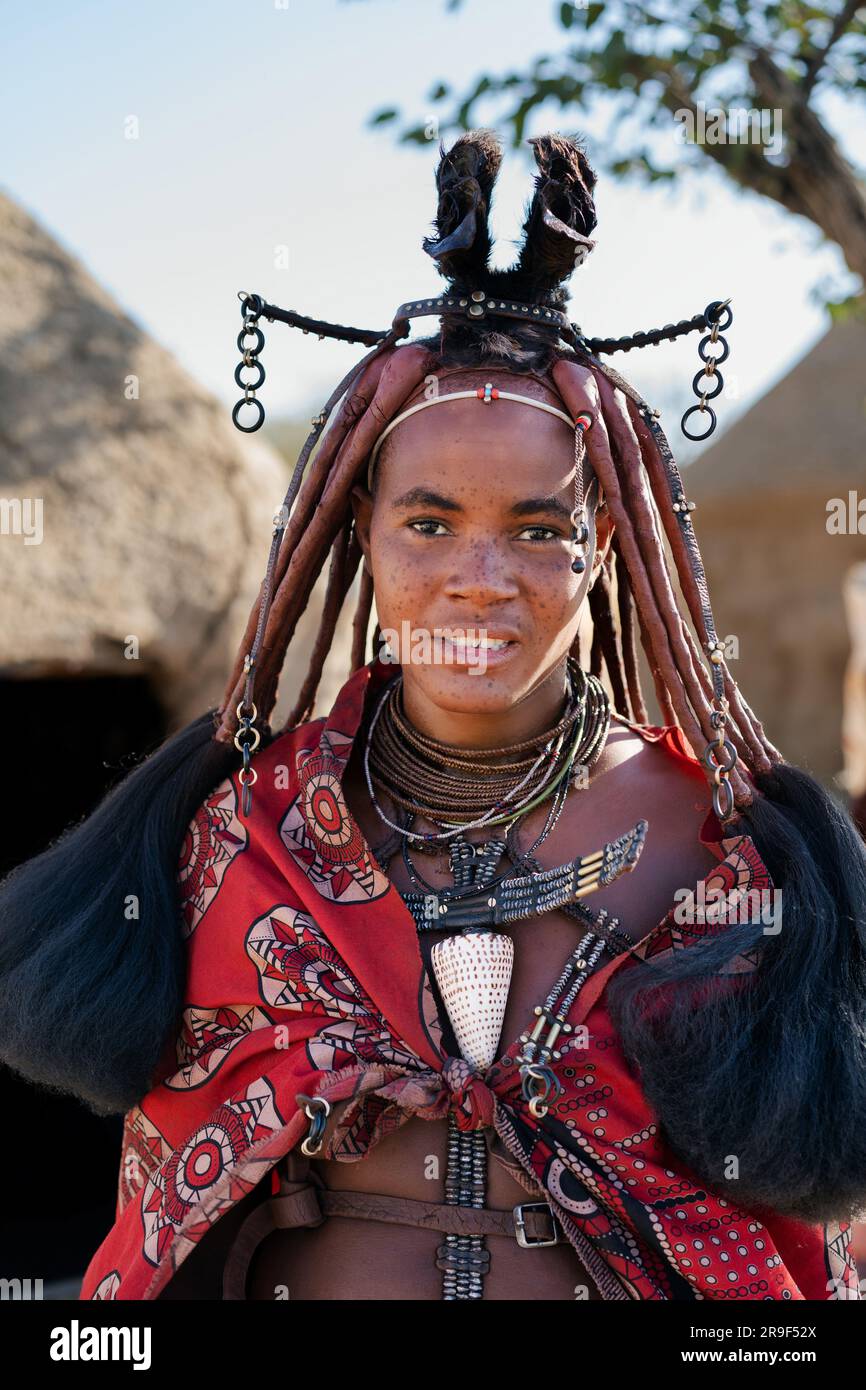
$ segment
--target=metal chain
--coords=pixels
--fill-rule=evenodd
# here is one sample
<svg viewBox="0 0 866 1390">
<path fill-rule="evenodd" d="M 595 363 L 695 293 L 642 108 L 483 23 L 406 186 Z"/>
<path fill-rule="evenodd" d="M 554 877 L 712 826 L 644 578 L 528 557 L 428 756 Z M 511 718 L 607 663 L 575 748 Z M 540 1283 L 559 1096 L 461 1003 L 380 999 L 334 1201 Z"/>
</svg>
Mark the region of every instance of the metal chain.
<svg viewBox="0 0 866 1390">
<path fill-rule="evenodd" d="M 693 441 L 707 440 L 716 428 L 717 418 L 714 410 L 708 403 L 720 394 L 724 385 L 724 380 L 718 368 L 729 356 L 729 345 L 721 335 L 721 330 L 725 330 L 730 326 L 733 317 L 729 299 L 723 302 L 715 301 L 707 306 L 704 317 L 712 327 L 711 331 L 700 340 L 698 349 L 703 365 L 693 379 L 692 389 L 699 398 L 699 404 L 691 407 L 682 416 L 681 427 L 685 437 Z M 709 428 L 702 434 L 690 432 L 687 423 L 690 416 L 700 412 L 709 417 Z M 707 356 L 708 346 L 721 344 L 722 352 Z M 704 376 L 708 378 L 708 384 L 702 388 L 699 384 Z M 724 312 L 728 316 L 722 319 Z"/>
<path fill-rule="evenodd" d="M 265 368 L 258 358 L 265 344 L 264 334 L 258 324 L 259 317 L 265 305 L 260 296 L 241 291 L 238 295 L 241 302 L 243 325 L 237 339 L 237 348 L 243 355 L 234 372 L 235 383 L 244 390 L 244 397 L 236 403 L 232 411 L 232 419 L 236 427 L 243 432 L 250 433 L 257 431 L 265 420 L 264 407 L 255 394 L 265 380 Z M 258 413 L 254 423 L 247 425 L 241 424 L 238 417 L 241 409 L 248 404 L 253 405 Z M 254 370 L 257 374 L 252 380 L 244 380 L 242 373 L 245 368 Z"/>
<path fill-rule="evenodd" d="M 297 1093 L 295 1100 L 302 1107 L 306 1116 L 311 1122 L 308 1132 L 300 1146 L 303 1153 L 309 1157 L 315 1156 L 321 1150 L 328 1117 L 331 1111 L 331 1104 L 323 1097 L 317 1096 L 311 1097 L 303 1093 Z"/>
<path fill-rule="evenodd" d="M 734 810 L 734 798 L 728 776 L 739 758 L 734 745 L 725 735 L 725 726 L 728 721 L 729 701 L 723 697 L 714 696 L 713 708 L 710 714 L 710 721 L 716 730 L 716 741 L 708 744 L 701 754 L 701 760 L 709 771 L 713 773 L 712 801 L 714 811 L 721 823 L 732 817 Z M 721 658 L 715 654 L 721 652 L 721 643 L 709 643 L 711 660 L 717 661 Z"/>
<path fill-rule="evenodd" d="M 244 659 L 244 671 L 247 676 L 247 687 L 244 696 L 237 706 L 236 713 L 239 722 L 239 726 L 233 740 L 235 747 L 243 754 L 243 764 L 239 774 L 239 780 L 243 789 L 242 794 L 242 810 L 244 817 L 249 816 L 252 802 L 252 787 L 258 779 L 258 772 L 250 766 L 251 755 L 259 746 L 261 739 L 260 731 L 253 726 L 258 712 L 254 702 L 250 700 L 248 712 L 244 713 L 244 709 L 251 687 L 251 674 L 255 663 L 252 656 L 249 652 Z"/>
</svg>

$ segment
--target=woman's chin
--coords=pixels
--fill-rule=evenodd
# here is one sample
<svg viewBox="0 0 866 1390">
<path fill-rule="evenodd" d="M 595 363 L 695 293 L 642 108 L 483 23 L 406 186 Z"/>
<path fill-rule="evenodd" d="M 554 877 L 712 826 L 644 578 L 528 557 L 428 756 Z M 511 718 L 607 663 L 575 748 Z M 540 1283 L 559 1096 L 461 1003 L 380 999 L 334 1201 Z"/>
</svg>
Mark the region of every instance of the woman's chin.
<svg viewBox="0 0 866 1390">
<path fill-rule="evenodd" d="M 457 662 L 445 665 L 409 668 L 408 681 L 415 684 L 428 700 L 444 709 L 468 713 L 494 712 L 508 710 L 525 690 L 526 680 L 514 663 L 501 661 L 476 664 Z M 407 668 L 403 666 L 404 682 L 407 682 Z"/>
</svg>

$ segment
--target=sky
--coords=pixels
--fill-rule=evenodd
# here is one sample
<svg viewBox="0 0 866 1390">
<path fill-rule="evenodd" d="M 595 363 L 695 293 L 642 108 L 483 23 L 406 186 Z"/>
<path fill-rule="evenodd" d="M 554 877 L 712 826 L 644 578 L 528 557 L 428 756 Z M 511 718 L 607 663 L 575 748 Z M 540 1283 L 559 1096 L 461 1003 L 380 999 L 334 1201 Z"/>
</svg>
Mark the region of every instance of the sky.
<svg viewBox="0 0 866 1390">
<path fill-rule="evenodd" d="M 364 327 L 386 328 L 399 302 L 438 293 L 443 283 L 420 246 L 434 213 L 437 146 L 399 146 L 394 127 L 368 128 L 370 114 L 395 104 L 414 119 L 436 111 L 427 96 L 438 78 L 463 91 L 482 70 L 500 72 L 567 44 L 549 0 L 468 0 L 453 14 L 442 0 L 184 0 L 151 0 L 146 6 L 96 0 L 23 6 L 0 0 L 4 61 L 0 119 L 6 136 L 0 187 L 39 220 L 116 298 L 120 305 L 229 408 L 239 395 L 233 381 L 241 288 L 303 313 Z M 712 169 L 674 192 L 599 178 L 597 248 L 571 280 L 570 316 L 590 336 L 620 335 L 690 317 L 714 299 L 734 298 L 720 425 L 728 424 L 804 355 L 830 324 L 809 293 L 819 281 L 844 269 L 841 255 L 809 223 L 789 217 L 766 199 L 740 194 Z M 267 382 L 259 393 L 270 416 L 314 413 L 364 349 L 315 339 L 283 325 L 265 325 Z M 697 369 L 697 334 L 681 342 L 609 358 L 655 406 L 681 399 Z M 494 201 L 495 265 L 511 263 L 534 170 L 530 148 L 507 152 Z M 586 131 L 596 163 L 610 132 L 609 111 L 589 117 L 548 104 L 537 112 L 528 133 Z M 864 121 L 836 110 L 845 141 L 863 148 Z M 500 107 L 480 108 L 478 123 L 495 124 Z M 431 321 L 420 320 L 412 336 L 431 332 Z"/>
</svg>

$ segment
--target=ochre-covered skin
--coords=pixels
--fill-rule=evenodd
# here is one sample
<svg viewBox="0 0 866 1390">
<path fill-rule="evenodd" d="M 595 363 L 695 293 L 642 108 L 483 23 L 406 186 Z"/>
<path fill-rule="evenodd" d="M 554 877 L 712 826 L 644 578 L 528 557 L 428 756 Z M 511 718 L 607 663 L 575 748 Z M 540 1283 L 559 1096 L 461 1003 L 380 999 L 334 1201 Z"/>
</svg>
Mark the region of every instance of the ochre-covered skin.
<svg viewBox="0 0 866 1390">
<path fill-rule="evenodd" d="M 557 358 L 548 373 L 533 374 L 558 396 L 573 418 L 589 409 L 594 421 L 586 435 L 587 455 L 603 486 L 636 605 L 641 638 L 649 660 L 659 704 L 666 722 L 678 723 L 698 753 L 717 739 L 711 718 L 713 691 L 703 656 L 678 606 L 654 514 L 656 508 L 673 551 L 680 586 L 702 643 L 712 621 L 702 562 L 691 522 L 683 526 L 672 509 L 672 490 L 682 488 L 674 463 L 662 460 L 656 440 L 642 414 L 647 407 L 620 376 L 594 359 L 579 360 L 574 354 Z M 364 476 L 370 451 L 378 435 L 430 377 L 452 372 L 428 346 L 410 344 L 388 347 L 364 362 L 322 440 L 299 492 L 274 566 L 273 593 L 255 671 L 253 696 L 260 726 L 269 720 L 286 651 L 329 551 L 333 548 L 328 605 L 314 657 L 295 712 L 300 715 L 311 702 L 339 610 L 360 558 L 349 532 L 351 490 Z M 724 687 L 731 712 L 725 732 L 746 772 L 766 771 L 782 756 L 767 739 L 723 662 Z M 259 616 L 258 601 L 251 613 L 226 692 L 215 739 L 230 743 L 237 729 L 236 708 L 245 688 L 244 657 L 251 647 Z M 737 764 L 727 774 L 733 798 L 732 813 L 749 805 L 754 792 Z M 372 593 L 368 577 L 363 582 L 353 646 L 353 662 L 363 658 L 363 617 L 369 615 Z M 490 368 L 491 380 L 519 388 L 520 374 Z"/>
</svg>

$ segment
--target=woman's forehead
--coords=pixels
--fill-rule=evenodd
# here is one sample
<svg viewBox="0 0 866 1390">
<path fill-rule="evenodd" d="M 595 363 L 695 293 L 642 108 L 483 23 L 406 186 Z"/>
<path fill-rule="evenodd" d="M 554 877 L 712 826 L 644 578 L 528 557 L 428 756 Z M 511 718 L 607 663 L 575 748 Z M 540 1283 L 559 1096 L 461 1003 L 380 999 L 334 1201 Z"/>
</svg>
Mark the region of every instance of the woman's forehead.
<svg viewBox="0 0 866 1390">
<path fill-rule="evenodd" d="M 570 424 L 550 412 L 525 403 L 502 398 L 486 401 L 474 396 L 452 396 L 460 390 L 475 389 L 477 378 L 461 383 L 450 380 L 440 393 L 435 383 L 403 405 L 399 413 L 422 400 L 436 399 L 437 403 L 429 408 L 420 410 L 399 421 L 384 441 L 382 452 L 394 457 L 421 451 L 472 453 L 474 445 L 490 447 L 499 456 L 505 458 L 512 454 L 544 453 L 553 447 L 557 453 L 566 454 L 573 449 L 574 432 Z M 561 399 L 532 382 L 524 393 L 542 403 L 563 410 Z M 505 381 L 499 389 L 512 390 L 512 383 Z"/>
<path fill-rule="evenodd" d="M 486 468 L 497 469 L 497 475 L 487 473 L 491 480 L 507 468 L 509 479 L 523 488 L 543 479 L 548 488 L 564 487 L 574 473 L 574 429 L 560 418 L 521 402 L 499 399 L 488 403 L 473 397 L 453 400 L 442 399 L 438 404 L 401 420 L 384 441 L 376 466 L 377 475 L 384 466 L 391 484 L 401 486 L 411 474 L 413 481 L 421 471 L 442 478 L 446 473 L 459 483 L 463 471 L 470 469 L 473 475 Z M 562 409 L 562 403 L 555 393 L 543 391 L 535 381 L 521 384 L 528 387 L 526 394 Z M 584 458 L 584 475 L 586 483 L 594 475 L 588 459 Z M 451 381 L 442 396 L 463 388 Z M 510 381 L 502 389 L 512 389 Z M 487 379 L 497 380 L 488 373 Z"/>
</svg>

